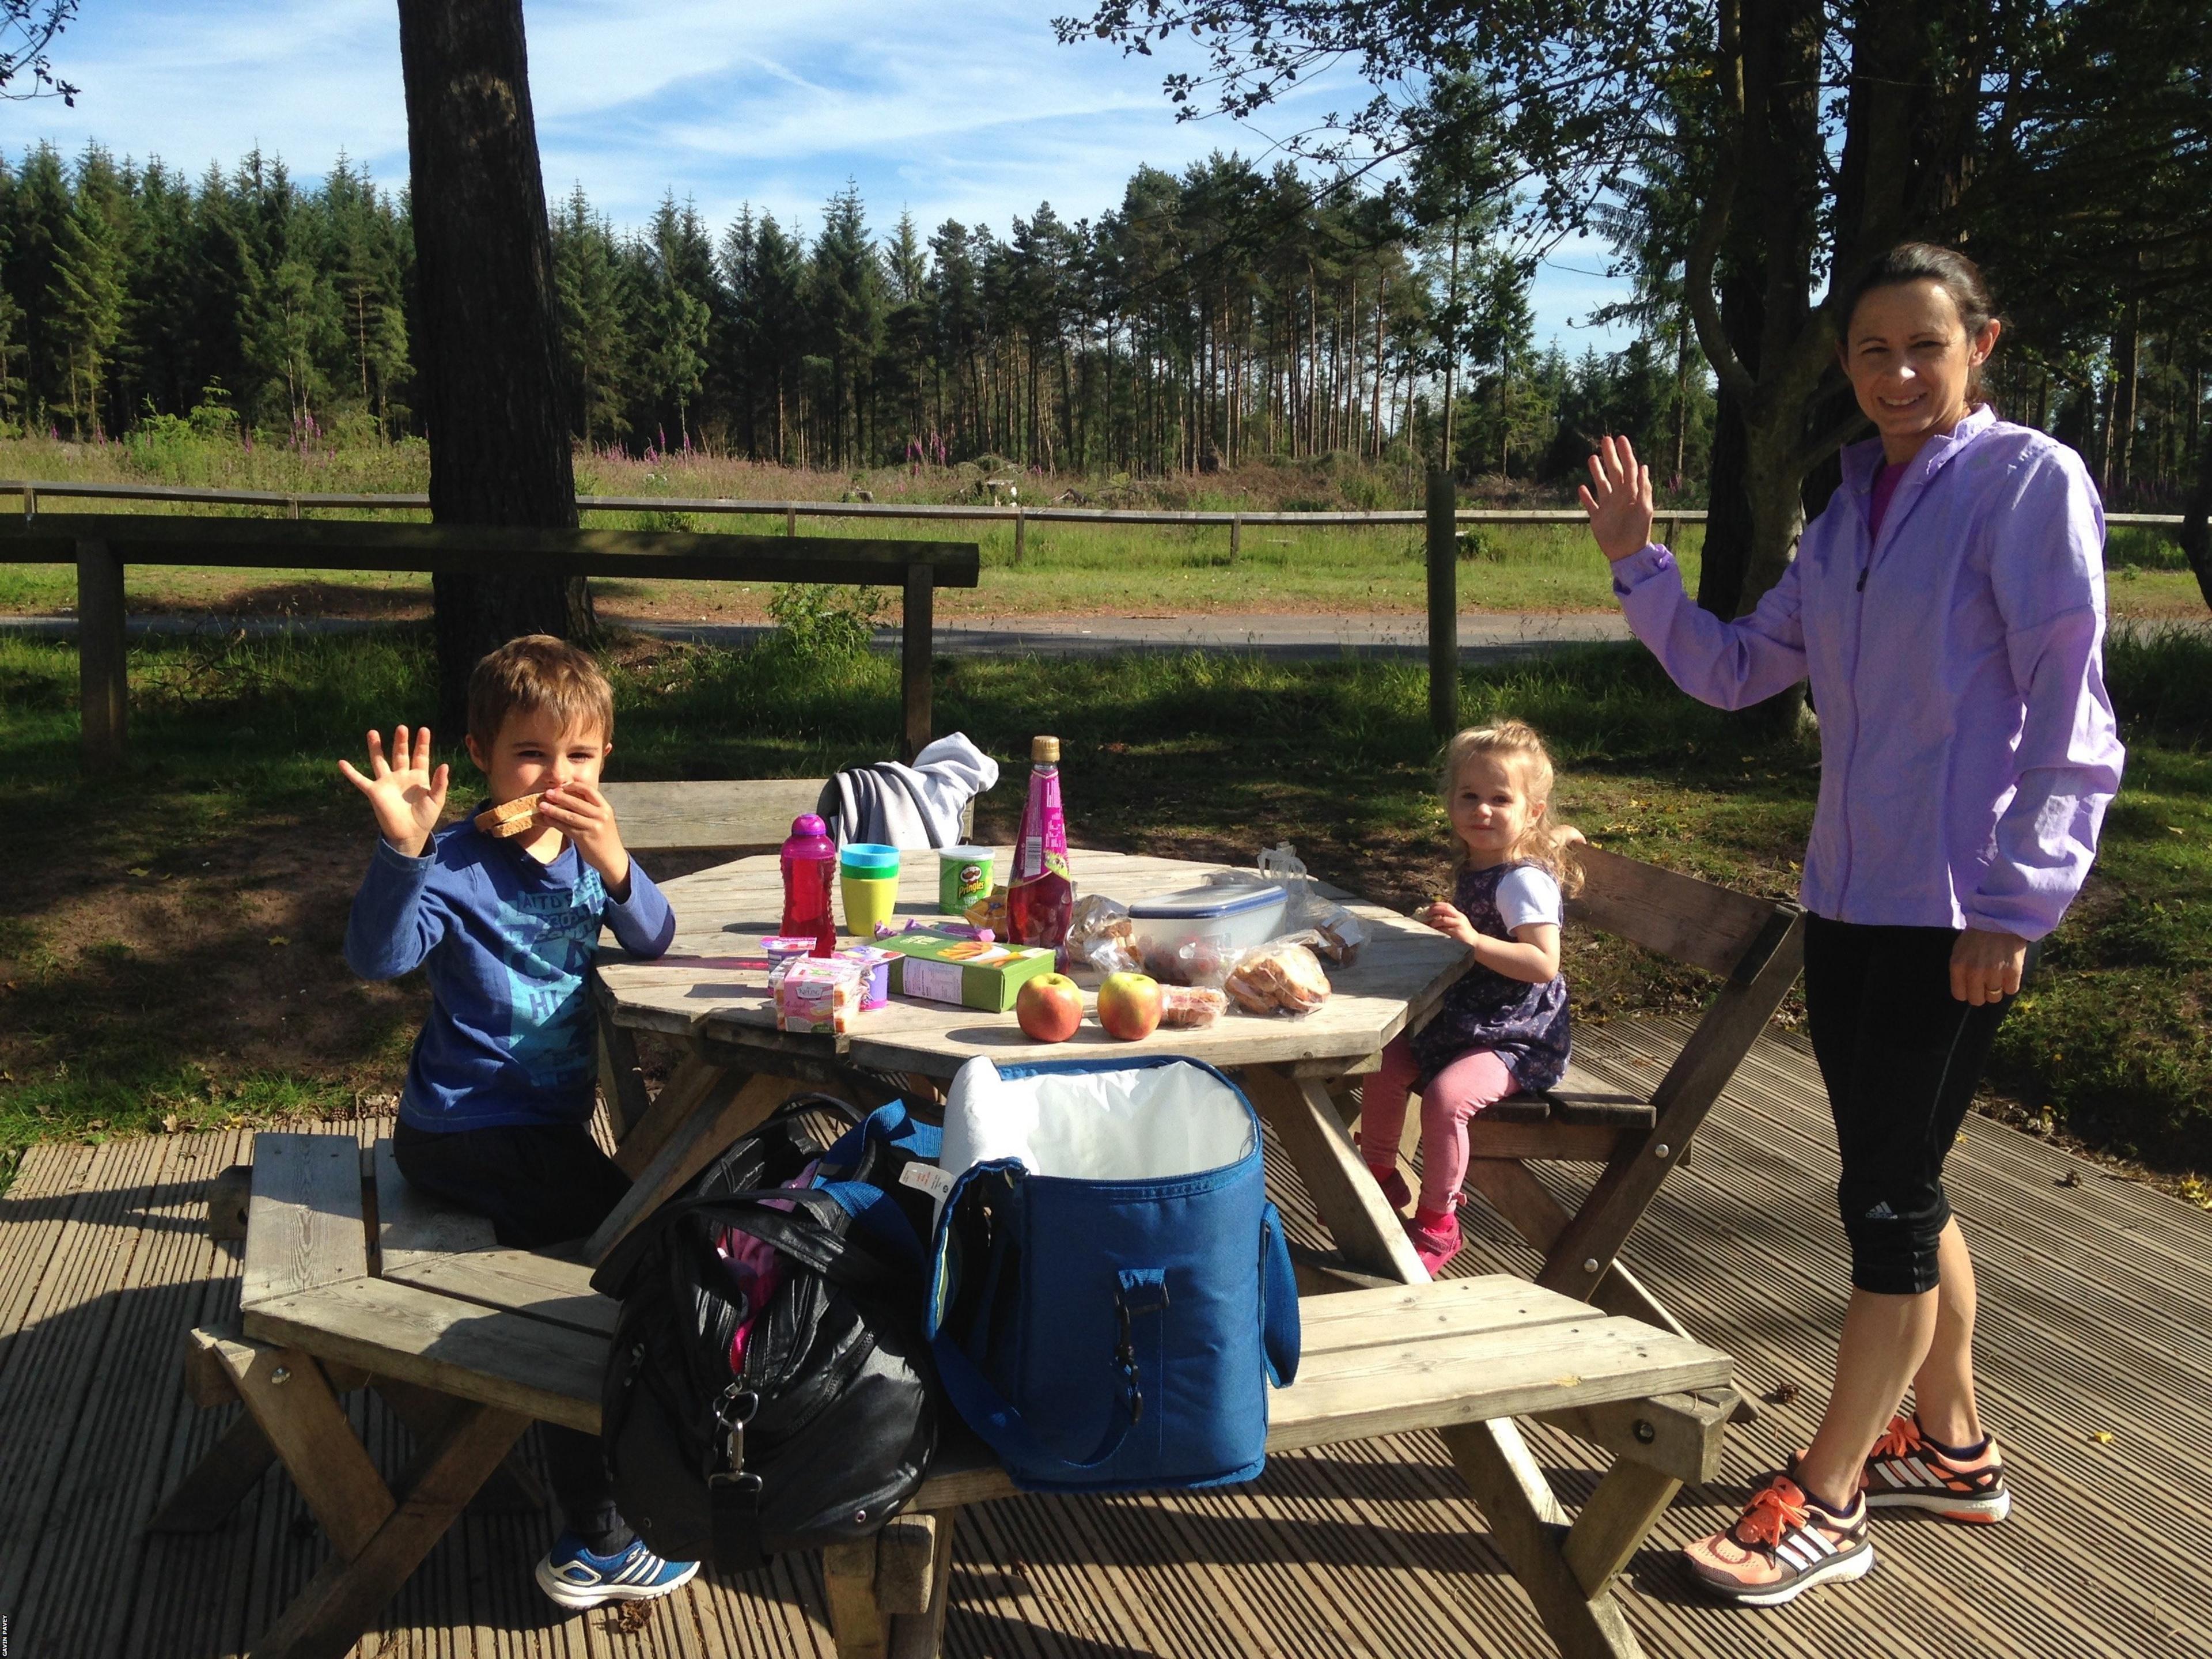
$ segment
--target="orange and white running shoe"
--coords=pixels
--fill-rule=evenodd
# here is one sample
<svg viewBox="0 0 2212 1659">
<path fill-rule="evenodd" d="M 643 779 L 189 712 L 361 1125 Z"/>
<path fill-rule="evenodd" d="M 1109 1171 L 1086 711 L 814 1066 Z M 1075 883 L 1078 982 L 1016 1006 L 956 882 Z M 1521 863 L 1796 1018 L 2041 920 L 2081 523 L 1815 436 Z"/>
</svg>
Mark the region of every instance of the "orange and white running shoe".
<svg viewBox="0 0 2212 1659">
<path fill-rule="evenodd" d="M 1927 1437 L 1914 1416 L 1896 1415 L 1867 1460 L 1861 1485 L 1870 1507 L 1919 1509 L 1958 1522 L 1988 1524 L 2003 1521 L 2010 1511 L 2010 1494 L 1994 1437 L 1988 1437 L 1971 1456 L 1944 1447 Z"/>
<path fill-rule="evenodd" d="M 1788 1474 L 1777 1473 L 1754 1491 L 1741 1516 L 1728 1529 L 1686 1546 L 1683 1553 L 1695 1577 L 1707 1589 L 1729 1601 L 1752 1606 L 1779 1606 L 1820 1583 L 1861 1577 L 1873 1568 L 1875 1557 L 1863 1498 L 1848 1515 L 1838 1516 L 1809 1498 Z"/>
</svg>

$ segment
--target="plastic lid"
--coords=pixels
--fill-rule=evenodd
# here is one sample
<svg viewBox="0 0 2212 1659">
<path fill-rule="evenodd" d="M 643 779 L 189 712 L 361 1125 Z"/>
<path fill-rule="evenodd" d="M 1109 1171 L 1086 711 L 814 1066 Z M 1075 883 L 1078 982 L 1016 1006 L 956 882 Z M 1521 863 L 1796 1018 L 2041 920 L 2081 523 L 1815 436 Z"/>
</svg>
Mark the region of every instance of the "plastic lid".
<svg viewBox="0 0 2212 1659">
<path fill-rule="evenodd" d="M 896 874 L 902 865 L 899 848 L 885 844 L 854 842 L 843 848 L 840 856 L 841 864 L 846 870 Z"/>
<path fill-rule="evenodd" d="M 1060 741 L 1056 736 L 1042 735 L 1032 738 L 1032 764 L 1059 764 L 1060 757 Z"/>
<path fill-rule="evenodd" d="M 1279 884 L 1270 884 L 1263 886 L 1232 888 L 1212 886 L 1191 889 L 1132 902 L 1128 911 L 1133 919 L 1175 920 L 1209 920 L 1243 914 L 1286 902 L 1285 890 Z"/>
<path fill-rule="evenodd" d="M 801 838 L 823 837 L 827 836 L 827 823 L 820 815 L 807 812 L 794 818 L 792 827 L 792 836 Z"/>
</svg>

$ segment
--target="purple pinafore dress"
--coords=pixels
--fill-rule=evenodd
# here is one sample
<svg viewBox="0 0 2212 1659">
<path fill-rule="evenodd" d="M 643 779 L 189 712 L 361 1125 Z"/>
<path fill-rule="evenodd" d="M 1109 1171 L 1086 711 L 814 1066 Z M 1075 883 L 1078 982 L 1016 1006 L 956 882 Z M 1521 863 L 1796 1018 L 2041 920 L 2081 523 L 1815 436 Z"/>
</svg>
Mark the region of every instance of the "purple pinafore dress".
<svg viewBox="0 0 2212 1659">
<path fill-rule="evenodd" d="M 1412 1053 L 1421 1069 L 1418 1082 L 1423 1087 L 1451 1062 L 1474 1050 L 1493 1051 L 1511 1068 L 1521 1090 L 1534 1091 L 1553 1087 L 1563 1077 L 1571 1048 L 1567 990 L 1563 975 L 1540 984 L 1514 979 L 1477 963 L 1449 990 L 1433 1018 L 1411 1040 Z M 1504 864 L 1460 872 L 1453 901 L 1476 932 L 1494 938 L 1509 938 L 1495 898 L 1500 881 L 1517 865 Z"/>
</svg>

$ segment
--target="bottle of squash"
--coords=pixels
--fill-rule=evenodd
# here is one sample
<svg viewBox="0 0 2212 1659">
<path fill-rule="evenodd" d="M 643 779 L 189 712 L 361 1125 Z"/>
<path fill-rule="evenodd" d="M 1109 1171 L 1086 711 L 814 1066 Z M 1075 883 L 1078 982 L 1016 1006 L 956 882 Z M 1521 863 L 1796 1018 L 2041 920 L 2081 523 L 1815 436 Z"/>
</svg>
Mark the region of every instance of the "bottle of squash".
<svg viewBox="0 0 2212 1659">
<path fill-rule="evenodd" d="M 1007 893 L 1008 923 L 1013 943 L 1023 945 L 1057 947 L 1065 940 L 1075 895 L 1070 872 L 1059 769 L 1060 742 L 1056 736 L 1036 736 L 1032 741 L 1032 769 Z"/>
</svg>

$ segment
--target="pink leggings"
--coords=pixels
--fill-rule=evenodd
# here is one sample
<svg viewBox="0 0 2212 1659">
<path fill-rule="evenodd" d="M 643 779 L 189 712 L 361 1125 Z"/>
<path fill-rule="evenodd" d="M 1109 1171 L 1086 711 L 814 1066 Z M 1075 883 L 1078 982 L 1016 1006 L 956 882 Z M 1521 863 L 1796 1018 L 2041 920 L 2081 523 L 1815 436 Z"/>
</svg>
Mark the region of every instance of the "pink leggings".
<svg viewBox="0 0 2212 1659">
<path fill-rule="evenodd" d="M 1422 1098 L 1420 1145 L 1423 1165 L 1419 1210 L 1432 1215 L 1451 1210 L 1465 1176 L 1468 1158 L 1466 1122 L 1472 1115 L 1516 1091 L 1517 1085 L 1510 1066 L 1492 1051 L 1474 1050 L 1454 1060 L 1432 1079 Z M 1360 1139 L 1363 1155 L 1374 1169 L 1394 1165 L 1402 1134 L 1407 1102 L 1420 1070 L 1407 1038 L 1401 1035 L 1383 1049 L 1381 1069 L 1367 1079 L 1362 1092 Z"/>
</svg>

